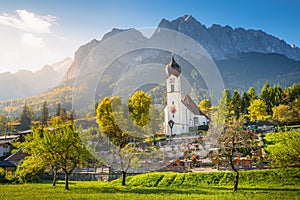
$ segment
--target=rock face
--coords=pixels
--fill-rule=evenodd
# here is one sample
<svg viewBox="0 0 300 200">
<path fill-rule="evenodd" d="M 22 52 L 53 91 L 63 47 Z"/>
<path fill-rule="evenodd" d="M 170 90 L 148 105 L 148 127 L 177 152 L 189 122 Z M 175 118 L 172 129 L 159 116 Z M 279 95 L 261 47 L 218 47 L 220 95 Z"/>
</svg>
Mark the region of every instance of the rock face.
<svg viewBox="0 0 300 200">
<path fill-rule="evenodd" d="M 36 95 L 52 87 L 53 87 L 61 82 L 63 78 L 65 73 L 70 66 L 73 60 L 71 58 L 67 58 L 51 65 L 46 65 L 41 69 L 35 72 L 33 72 L 26 70 L 20 70 L 16 73 L 12 73 L 8 72 L 0 74 L 0 100 L 5 100 L 14 98 L 25 97 Z"/>
<path fill-rule="evenodd" d="M 162 28 L 166 28 L 178 31 L 184 33 L 198 42 L 204 47 L 213 58 L 219 60 L 227 58 L 227 55 L 233 54 L 253 52 L 266 53 L 275 53 L 284 55 L 292 59 L 296 60 L 300 60 L 300 49 L 292 45 L 287 44 L 284 40 L 279 39 L 260 30 L 246 30 L 242 28 L 237 28 L 233 29 L 232 27 L 228 26 L 213 25 L 208 28 L 189 15 L 185 15 L 187 16 L 180 17 L 173 21 L 169 21 L 165 19 L 161 20 L 158 27 Z"/>
<path fill-rule="evenodd" d="M 206 26 L 202 24 L 189 14 L 171 21 L 162 19 L 157 28 L 165 28 L 170 29 L 184 33 L 198 42 L 204 47 L 214 60 L 225 60 L 229 57 L 243 53 L 250 53 L 254 52 L 267 54 L 268 53 L 272 53 L 284 55 L 289 58 L 295 60 L 300 60 L 300 49 L 293 45 L 289 45 L 283 40 L 279 39 L 260 30 L 246 30 L 242 28 L 233 28 L 229 26 L 211 25 L 213 26 L 207 28 Z M 81 46 L 75 53 L 73 62 L 71 66 L 64 77 L 64 81 L 66 81 L 74 78 L 82 63 L 92 50 L 104 40 L 113 35 L 126 30 L 114 29 L 113 30 L 104 35 L 101 41 L 95 40 L 95 39 L 86 44 Z M 155 32 L 154 37 L 160 37 L 159 32 Z"/>
</svg>

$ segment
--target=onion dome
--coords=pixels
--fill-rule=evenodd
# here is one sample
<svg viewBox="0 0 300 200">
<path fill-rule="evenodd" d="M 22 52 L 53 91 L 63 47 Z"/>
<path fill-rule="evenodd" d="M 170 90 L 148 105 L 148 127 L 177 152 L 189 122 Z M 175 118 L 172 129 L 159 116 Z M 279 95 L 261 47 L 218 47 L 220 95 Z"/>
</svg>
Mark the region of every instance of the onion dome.
<svg viewBox="0 0 300 200">
<path fill-rule="evenodd" d="M 170 62 L 167 66 L 166 64 L 166 70 L 167 76 L 170 76 L 172 74 L 176 76 L 177 78 L 181 73 L 181 69 L 180 65 L 176 62 L 174 58 L 174 54 L 172 52 L 172 57 Z"/>
</svg>

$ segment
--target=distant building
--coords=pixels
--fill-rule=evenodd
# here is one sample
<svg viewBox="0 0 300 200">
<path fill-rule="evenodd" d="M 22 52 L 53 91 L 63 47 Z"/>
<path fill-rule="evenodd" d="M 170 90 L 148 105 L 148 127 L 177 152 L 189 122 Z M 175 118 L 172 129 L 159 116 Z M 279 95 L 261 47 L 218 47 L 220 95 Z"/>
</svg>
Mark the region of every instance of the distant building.
<svg viewBox="0 0 300 200">
<path fill-rule="evenodd" d="M 0 167 L 4 168 L 6 172 L 6 173 L 10 174 L 12 173 L 16 170 L 17 166 L 21 160 L 22 160 L 29 155 L 29 154 L 21 152 L 17 152 L 13 154 L 8 157 L 2 161 L 0 161 Z"/>
<path fill-rule="evenodd" d="M 198 130 L 198 127 L 202 125 L 208 125 L 210 120 L 205 114 L 203 114 L 195 102 L 191 98 L 188 94 L 182 97 L 181 84 L 181 68 L 174 58 L 173 53 L 170 63 L 166 66 L 167 84 L 166 83 L 167 89 L 167 105 L 164 110 L 165 118 L 164 122 L 165 132 L 166 135 L 179 135 L 183 133 L 192 132 L 189 130 Z"/>
<path fill-rule="evenodd" d="M 8 141 L 4 141 L 6 140 L 2 141 L 0 139 L 0 158 L 2 158 L 6 157 L 10 154 L 11 148 L 11 143 Z"/>
</svg>

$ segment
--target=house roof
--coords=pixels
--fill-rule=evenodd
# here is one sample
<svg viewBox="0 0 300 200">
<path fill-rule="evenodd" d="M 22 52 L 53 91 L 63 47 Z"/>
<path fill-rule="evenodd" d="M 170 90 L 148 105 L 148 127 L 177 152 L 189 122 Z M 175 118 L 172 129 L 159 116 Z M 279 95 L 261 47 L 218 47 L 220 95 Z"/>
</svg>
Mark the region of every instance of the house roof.
<svg viewBox="0 0 300 200">
<path fill-rule="evenodd" d="M 189 95 L 185 95 L 182 100 L 182 103 L 195 115 L 203 115 L 208 119 L 210 119 L 207 115 L 203 113 L 200 109 L 191 98 Z"/>
<path fill-rule="evenodd" d="M 20 131 L 15 134 L 18 135 L 19 135 L 32 133 L 32 130 L 28 129 L 30 130 Z"/>
<path fill-rule="evenodd" d="M 23 159 L 28 156 L 30 155 L 27 153 L 19 152 L 17 152 L 11 155 L 4 160 L 9 161 L 19 161 Z"/>
<path fill-rule="evenodd" d="M 5 140 L 3 141 L 14 139 L 20 137 L 17 135 L 8 135 L 4 136 L 0 136 L 0 140 Z"/>
<path fill-rule="evenodd" d="M 199 108 L 191 98 L 189 95 L 185 95 L 182 100 L 182 103 L 195 115 L 203 115 L 203 114 Z"/>
<path fill-rule="evenodd" d="M 0 140 L 0 145 L 6 144 L 11 145 L 10 141 L 8 140 L 2 140 L 1 142 Z"/>
<path fill-rule="evenodd" d="M 18 164 L 10 161 L 4 160 L 2 161 L 0 161 L 0 167 L 14 167 Z"/>
</svg>

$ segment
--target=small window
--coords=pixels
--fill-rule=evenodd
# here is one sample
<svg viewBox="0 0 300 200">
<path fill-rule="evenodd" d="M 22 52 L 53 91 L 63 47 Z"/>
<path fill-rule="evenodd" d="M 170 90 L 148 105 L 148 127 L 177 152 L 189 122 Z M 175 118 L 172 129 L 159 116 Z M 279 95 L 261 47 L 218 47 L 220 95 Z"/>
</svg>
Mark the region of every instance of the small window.
<svg viewBox="0 0 300 200">
<path fill-rule="evenodd" d="M 174 84 L 171 84 L 171 92 L 172 92 L 176 91 L 174 89 Z"/>
<path fill-rule="evenodd" d="M 198 117 L 194 117 L 194 126 L 197 126 L 199 122 L 198 121 Z"/>
</svg>

